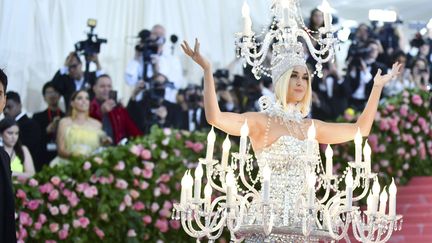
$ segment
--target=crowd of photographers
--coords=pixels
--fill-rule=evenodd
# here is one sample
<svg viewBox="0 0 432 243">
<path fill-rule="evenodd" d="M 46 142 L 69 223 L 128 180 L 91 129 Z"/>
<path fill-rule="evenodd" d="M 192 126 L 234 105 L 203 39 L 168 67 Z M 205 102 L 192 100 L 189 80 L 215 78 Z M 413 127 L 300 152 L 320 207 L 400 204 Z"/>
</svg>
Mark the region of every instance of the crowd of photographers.
<svg viewBox="0 0 432 243">
<path fill-rule="evenodd" d="M 188 84 L 183 74 L 183 68 L 177 55 L 173 55 L 173 49 L 178 37 L 173 36 L 167 41 L 164 27 L 156 24 L 150 31 L 144 30 L 139 33 L 140 41 L 135 47 L 135 57 L 129 62 L 125 71 L 125 81 L 133 90 L 126 105 L 121 104 L 117 97 L 117 92 L 113 90 L 111 77 L 106 73 L 99 61 L 97 53 L 86 53 L 84 64 L 78 52 L 73 52 L 68 55 L 64 64 L 55 74 L 52 80 L 45 84 L 42 91 L 48 109 L 34 115 L 32 120 L 22 111 L 19 94 L 8 92 L 5 115 L 16 119 L 21 128 L 20 139 L 33 155 L 36 171 L 56 156 L 55 133 L 59 118 L 65 116 L 69 110 L 71 96 L 76 90 L 87 89 L 90 95 L 90 116 L 101 121 L 103 129 L 115 145 L 130 137 L 148 133 L 153 125 L 192 131 L 208 128 L 203 108 L 202 85 Z M 403 51 L 401 41 L 403 37 L 394 23 L 379 27 L 360 24 L 351 36 L 352 44 L 349 49 L 345 64 L 344 72 L 340 73 L 335 63 L 324 64 L 322 78 L 313 75 L 312 82 L 313 95 L 311 117 L 328 121 L 334 120 L 348 108 L 361 111 L 364 107 L 372 88 L 374 75 L 379 68 L 385 72 L 395 60 L 403 64 L 403 73 L 386 86 L 383 95 L 383 99 L 397 94 L 407 89 L 418 88 L 430 91 L 432 61 L 431 48 L 432 40 L 419 34 L 410 41 L 411 49 L 408 54 Z M 214 74 L 219 105 L 221 111 L 243 112 L 260 110 L 256 102 L 263 95 L 272 96 L 272 80 L 266 76 L 257 81 L 248 68 L 242 68 L 238 61 L 234 61 L 224 69 L 217 69 Z M 315 9 L 311 13 L 308 28 L 313 31 L 323 26 L 323 17 L 321 12 Z M 314 61 L 306 51 L 307 61 L 313 73 Z M 64 112 L 59 107 L 59 101 L 63 96 L 66 107 Z M 88 65 L 92 61 L 96 66 L 96 71 L 88 72 Z M 99 45 L 107 40 L 100 39 Z M 25 118 L 25 124 L 18 121 Z M 89 47 L 83 42 L 84 49 Z"/>
</svg>

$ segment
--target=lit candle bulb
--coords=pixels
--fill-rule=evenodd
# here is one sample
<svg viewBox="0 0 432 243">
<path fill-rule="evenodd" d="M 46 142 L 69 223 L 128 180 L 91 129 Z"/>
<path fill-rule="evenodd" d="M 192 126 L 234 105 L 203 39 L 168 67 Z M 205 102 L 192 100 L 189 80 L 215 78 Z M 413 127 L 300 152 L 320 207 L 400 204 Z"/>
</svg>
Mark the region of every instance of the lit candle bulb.
<svg viewBox="0 0 432 243">
<path fill-rule="evenodd" d="M 185 205 L 186 201 L 186 196 L 187 198 L 186 192 L 187 190 L 186 186 L 187 176 L 187 170 L 184 174 L 184 175 L 181 180 L 181 192 L 180 203 L 181 205 Z"/>
<path fill-rule="evenodd" d="M 333 164 L 333 158 L 332 160 L 333 155 L 333 151 L 330 145 L 328 145 L 325 151 L 326 163 L 326 174 L 329 178 L 330 177 L 332 176 Z"/>
<path fill-rule="evenodd" d="M 249 132 L 248 124 L 247 123 L 247 118 L 241 128 L 240 132 L 241 136 L 240 141 L 240 145 L 239 149 L 240 155 L 245 155 L 246 153 L 247 143 L 247 139 Z"/>
<path fill-rule="evenodd" d="M 311 207 L 313 207 L 315 202 L 315 188 L 316 178 L 315 174 L 312 173 L 307 176 L 308 189 L 309 193 L 308 199 L 310 208 Z"/>
<path fill-rule="evenodd" d="M 288 25 L 289 15 L 289 5 L 287 0 L 282 0 L 281 3 L 281 5 L 283 9 L 283 15 L 281 21 L 282 26 L 284 27 Z"/>
<path fill-rule="evenodd" d="M 234 179 L 234 175 L 233 175 L 232 171 L 228 171 L 228 172 L 226 175 L 226 202 L 228 207 L 231 207 L 233 203 L 233 187 L 235 187 Z"/>
<path fill-rule="evenodd" d="M 353 185 L 353 178 L 351 169 L 350 168 L 345 178 L 346 190 L 347 210 L 351 210 L 352 203 Z"/>
<path fill-rule="evenodd" d="M 313 151 L 314 143 L 316 135 L 316 131 L 313 120 L 312 123 L 308 130 L 307 134 L 308 138 L 307 145 L 307 155 L 313 155 Z"/>
<path fill-rule="evenodd" d="M 191 175 L 190 174 L 190 169 L 189 171 L 188 169 L 187 174 L 185 181 L 185 185 L 186 191 L 185 190 L 186 197 L 186 201 L 190 201 L 192 198 L 193 181 L 193 179 Z"/>
<path fill-rule="evenodd" d="M 368 143 L 368 139 L 367 141 L 366 139 L 365 144 L 363 151 L 364 158 L 365 164 L 364 162 L 365 168 L 365 172 L 368 176 L 371 172 L 371 149 Z"/>
<path fill-rule="evenodd" d="M 211 202 L 212 188 L 210 184 L 210 183 L 207 182 L 207 183 L 204 189 L 205 201 L 205 208 L 207 212 L 210 208 Z"/>
<path fill-rule="evenodd" d="M 389 188 L 390 199 L 389 200 L 389 216 L 395 216 L 396 214 L 396 199 L 397 189 L 394 182 L 394 178 L 392 178 L 392 182 Z"/>
<path fill-rule="evenodd" d="M 385 214 L 387 203 L 388 198 L 387 193 L 385 189 L 386 189 L 386 187 L 385 185 L 381 193 L 379 200 L 380 200 L 379 211 L 380 214 L 385 215 Z"/>
<path fill-rule="evenodd" d="M 231 145 L 231 143 L 229 139 L 229 135 L 227 135 L 226 138 L 223 143 L 222 148 L 223 148 L 222 153 L 222 166 L 223 170 L 226 170 L 228 161 L 229 153 Z"/>
<path fill-rule="evenodd" d="M 331 31 L 331 25 L 332 21 L 331 8 L 327 0 L 323 0 L 321 5 L 323 14 L 324 21 L 324 25 L 325 29 L 327 32 Z"/>
<path fill-rule="evenodd" d="M 195 200 L 199 200 L 201 197 L 201 182 L 203 174 L 203 169 L 201 163 L 198 163 L 198 165 L 196 169 L 195 170 L 194 190 L 194 196 Z"/>
<path fill-rule="evenodd" d="M 359 127 L 355 136 L 354 143 L 355 141 L 355 163 L 360 163 L 362 159 L 361 157 L 362 153 L 362 136 L 360 132 L 360 128 Z"/>
<path fill-rule="evenodd" d="M 250 16 L 250 11 L 249 7 L 247 3 L 247 1 L 244 1 L 242 8 L 242 15 L 244 23 L 243 34 L 246 36 L 251 36 L 252 34 L 252 22 Z"/>
<path fill-rule="evenodd" d="M 373 207 L 375 210 L 375 212 L 378 208 L 379 197 L 380 191 L 380 186 L 379 182 L 377 178 L 375 178 L 372 189 L 373 195 Z"/>
<path fill-rule="evenodd" d="M 208 134 L 207 139 L 207 143 L 206 160 L 207 162 L 211 161 L 213 158 L 214 145 L 216 137 L 216 136 L 214 132 L 214 128 L 212 127 L 211 131 Z"/>
<path fill-rule="evenodd" d="M 263 192 L 263 202 L 268 203 L 269 199 L 270 189 L 270 184 L 271 170 L 267 163 L 263 169 L 263 184 L 262 188 Z"/>
<path fill-rule="evenodd" d="M 368 197 L 367 198 L 367 208 L 369 213 L 371 214 L 375 214 L 377 209 L 376 204 L 374 202 L 374 196 L 372 192 L 372 190 L 371 190 Z"/>
</svg>

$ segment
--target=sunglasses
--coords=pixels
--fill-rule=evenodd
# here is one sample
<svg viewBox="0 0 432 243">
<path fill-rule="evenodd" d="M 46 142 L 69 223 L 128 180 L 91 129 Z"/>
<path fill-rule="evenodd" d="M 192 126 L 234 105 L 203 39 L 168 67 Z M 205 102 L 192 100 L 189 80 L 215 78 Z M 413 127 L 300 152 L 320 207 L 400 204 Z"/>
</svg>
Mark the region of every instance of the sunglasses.
<svg viewBox="0 0 432 243">
<path fill-rule="evenodd" d="M 71 64 L 73 65 L 69 65 L 68 68 L 70 69 L 74 69 L 78 67 L 80 65 L 78 64 Z"/>
</svg>

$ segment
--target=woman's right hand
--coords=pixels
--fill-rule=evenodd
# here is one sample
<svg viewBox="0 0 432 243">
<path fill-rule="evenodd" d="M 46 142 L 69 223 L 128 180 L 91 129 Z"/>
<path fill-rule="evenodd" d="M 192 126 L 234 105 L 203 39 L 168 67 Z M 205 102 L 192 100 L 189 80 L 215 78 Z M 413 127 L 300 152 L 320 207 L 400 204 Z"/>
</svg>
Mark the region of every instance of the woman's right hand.
<svg viewBox="0 0 432 243">
<path fill-rule="evenodd" d="M 187 41 L 183 41 L 183 42 L 181 45 L 182 48 L 186 55 L 187 55 L 190 57 L 199 65 L 205 70 L 209 68 L 211 66 L 209 61 L 202 56 L 199 50 L 200 44 L 198 41 L 198 39 L 195 39 L 195 43 L 193 51 L 189 46 Z"/>
</svg>

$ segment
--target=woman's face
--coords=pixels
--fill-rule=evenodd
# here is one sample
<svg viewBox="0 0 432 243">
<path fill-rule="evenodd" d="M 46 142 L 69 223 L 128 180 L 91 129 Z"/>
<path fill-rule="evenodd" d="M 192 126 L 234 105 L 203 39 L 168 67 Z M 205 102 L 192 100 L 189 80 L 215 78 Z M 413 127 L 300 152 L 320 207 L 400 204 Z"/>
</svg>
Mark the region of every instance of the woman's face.
<svg viewBox="0 0 432 243">
<path fill-rule="evenodd" d="M 11 147 L 15 146 L 19 136 L 19 127 L 16 125 L 14 125 L 3 131 L 2 136 L 3 142 L 5 146 Z"/>
<path fill-rule="evenodd" d="M 87 112 L 89 109 L 89 96 L 87 92 L 83 91 L 81 92 L 79 92 L 71 104 L 73 108 L 74 108 L 78 111 Z"/>
<path fill-rule="evenodd" d="M 323 25 L 324 23 L 323 13 L 320 11 L 315 11 L 312 15 L 311 17 L 313 25 L 316 27 L 319 27 Z"/>
<path fill-rule="evenodd" d="M 296 103 L 301 101 L 304 97 L 308 88 L 309 76 L 308 71 L 307 73 L 307 68 L 303 66 L 295 66 L 293 69 L 289 82 L 289 85 L 287 99 L 287 103 Z"/>
</svg>

